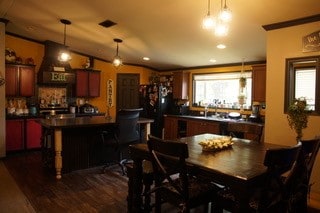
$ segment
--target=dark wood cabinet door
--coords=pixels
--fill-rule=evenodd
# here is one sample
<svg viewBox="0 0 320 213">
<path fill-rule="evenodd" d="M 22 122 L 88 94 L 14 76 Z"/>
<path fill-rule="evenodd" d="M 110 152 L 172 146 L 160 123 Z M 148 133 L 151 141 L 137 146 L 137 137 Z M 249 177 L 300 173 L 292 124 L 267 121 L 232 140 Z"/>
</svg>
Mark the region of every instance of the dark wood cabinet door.
<svg viewBox="0 0 320 213">
<path fill-rule="evenodd" d="M 188 99 L 188 91 L 189 77 L 189 73 L 183 72 L 184 71 L 180 71 L 178 72 L 174 72 L 173 75 L 173 84 L 174 82 L 173 89 L 173 98 L 177 99 L 181 99 L 186 100 Z"/>
<path fill-rule="evenodd" d="M 7 64 L 6 65 L 6 69 L 5 73 L 6 77 L 6 96 L 20 96 L 27 97 L 34 96 L 35 86 L 35 73 L 34 66 L 8 64 Z"/>
<path fill-rule="evenodd" d="M 20 96 L 29 97 L 34 95 L 35 85 L 35 72 L 33 67 L 30 67 L 23 66 L 19 67 L 19 90 Z"/>
<path fill-rule="evenodd" d="M 220 127 L 219 123 L 209 122 L 204 121 L 188 120 L 187 123 L 187 136 L 191 136 L 201 134 L 207 133 L 218 134 L 220 133 Z"/>
<path fill-rule="evenodd" d="M 6 123 L 6 151 L 15 151 L 24 149 L 24 121 L 23 119 L 20 119 L 16 120 L 7 120 Z"/>
<path fill-rule="evenodd" d="M 41 126 L 37 121 L 37 119 L 26 119 L 26 129 L 25 127 L 26 135 L 26 148 L 29 149 L 40 148 L 41 146 L 41 140 L 42 130 Z"/>
<path fill-rule="evenodd" d="M 266 90 L 266 65 L 254 65 L 256 66 L 252 66 L 253 71 L 252 74 L 252 97 L 252 101 L 259 102 L 265 102 Z"/>
<path fill-rule="evenodd" d="M 76 96 L 79 97 L 87 97 L 88 95 L 88 72 L 85 70 L 77 70 L 76 73 L 76 85 L 75 83 L 76 91 Z"/>
<path fill-rule="evenodd" d="M 6 65 L 5 74 L 5 82 L 6 80 L 5 86 L 5 90 L 6 96 L 17 96 L 18 94 L 18 66 Z"/>
<path fill-rule="evenodd" d="M 178 138 L 178 119 L 170 117 L 164 117 L 164 139 L 170 140 L 174 140 Z"/>
<path fill-rule="evenodd" d="M 88 92 L 89 97 L 99 97 L 100 95 L 100 71 L 93 71 L 89 73 L 88 80 Z"/>
</svg>

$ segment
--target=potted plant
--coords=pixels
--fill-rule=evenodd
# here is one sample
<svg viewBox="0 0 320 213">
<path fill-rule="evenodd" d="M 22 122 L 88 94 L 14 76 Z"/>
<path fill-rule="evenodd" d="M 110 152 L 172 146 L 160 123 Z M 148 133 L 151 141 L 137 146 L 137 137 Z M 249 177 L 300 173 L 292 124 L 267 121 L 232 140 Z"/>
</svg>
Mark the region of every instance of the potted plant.
<svg viewBox="0 0 320 213">
<path fill-rule="evenodd" d="M 289 125 L 291 129 L 295 130 L 295 131 L 297 135 L 296 137 L 297 141 L 301 140 L 303 134 L 302 130 L 306 128 L 308 123 L 308 117 L 310 113 L 311 112 L 306 109 L 307 103 L 306 105 L 306 101 L 304 98 L 300 98 L 298 99 L 294 99 L 294 100 L 290 106 L 289 104 L 288 110 L 287 117 Z"/>
<path fill-rule="evenodd" d="M 239 82 L 241 88 L 247 87 L 246 86 L 246 78 L 244 77 L 240 77 Z"/>
</svg>

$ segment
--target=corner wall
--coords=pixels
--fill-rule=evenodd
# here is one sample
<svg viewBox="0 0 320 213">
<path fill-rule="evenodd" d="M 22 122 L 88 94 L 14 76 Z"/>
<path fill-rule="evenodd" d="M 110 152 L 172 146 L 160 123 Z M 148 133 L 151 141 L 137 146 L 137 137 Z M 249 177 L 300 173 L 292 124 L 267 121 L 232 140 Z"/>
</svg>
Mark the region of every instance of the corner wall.
<svg viewBox="0 0 320 213">
<path fill-rule="evenodd" d="M 302 37 L 307 35 L 320 29 L 320 22 L 316 22 L 275 30 L 267 31 L 267 73 L 266 104 L 265 139 L 266 142 L 285 145 L 292 145 L 296 143 L 295 138 L 295 132 L 290 129 L 284 110 L 285 80 L 285 59 L 289 58 L 310 56 L 319 55 L 320 51 L 316 52 L 302 53 Z M 303 130 L 304 139 L 314 138 L 316 135 L 320 135 L 320 116 L 310 116 L 308 126 L 307 128 Z M 313 183 L 311 190 L 314 194 L 320 195 L 320 154 L 319 152 L 314 166 L 311 178 L 311 183 Z"/>
</svg>

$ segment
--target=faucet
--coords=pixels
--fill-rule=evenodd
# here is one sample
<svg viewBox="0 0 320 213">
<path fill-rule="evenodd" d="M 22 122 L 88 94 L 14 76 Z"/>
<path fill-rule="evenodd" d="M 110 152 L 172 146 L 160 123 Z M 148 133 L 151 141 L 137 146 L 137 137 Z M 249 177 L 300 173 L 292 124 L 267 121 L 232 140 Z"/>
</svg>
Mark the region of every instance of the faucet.
<svg viewBox="0 0 320 213">
<path fill-rule="evenodd" d="M 208 110 L 208 106 L 205 106 L 204 116 L 207 117 Z"/>
</svg>

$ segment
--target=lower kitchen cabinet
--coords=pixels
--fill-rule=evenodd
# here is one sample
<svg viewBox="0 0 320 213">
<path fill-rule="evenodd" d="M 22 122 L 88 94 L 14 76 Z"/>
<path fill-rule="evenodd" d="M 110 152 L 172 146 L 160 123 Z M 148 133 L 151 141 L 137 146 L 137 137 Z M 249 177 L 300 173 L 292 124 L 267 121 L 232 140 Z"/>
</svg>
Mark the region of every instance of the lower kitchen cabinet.
<svg viewBox="0 0 320 213">
<path fill-rule="evenodd" d="M 41 126 L 38 122 L 37 124 L 37 119 L 15 119 L 11 120 L 6 120 L 6 151 L 21 151 L 27 149 L 31 149 L 40 148 L 41 146 Z"/>
<path fill-rule="evenodd" d="M 41 125 L 37 122 L 37 119 L 27 119 L 25 125 L 25 139 L 26 149 L 30 149 L 39 148 L 41 147 L 41 139 L 42 129 Z"/>
<path fill-rule="evenodd" d="M 165 117 L 164 120 L 164 139 L 170 140 L 177 139 L 178 137 L 178 120 L 177 118 L 169 117 Z"/>
<path fill-rule="evenodd" d="M 199 134 L 209 133 L 216 134 L 220 134 L 220 126 L 219 122 L 211 122 L 203 121 L 191 120 L 191 119 L 187 121 L 187 136 L 191 136 Z"/>
<path fill-rule="evenodd" d="M 24 149 L 24 119 L 18 119 L 16 120 L 7 120 L 6 123 L 6 151 L 16 151 Z"/>
</svg>

